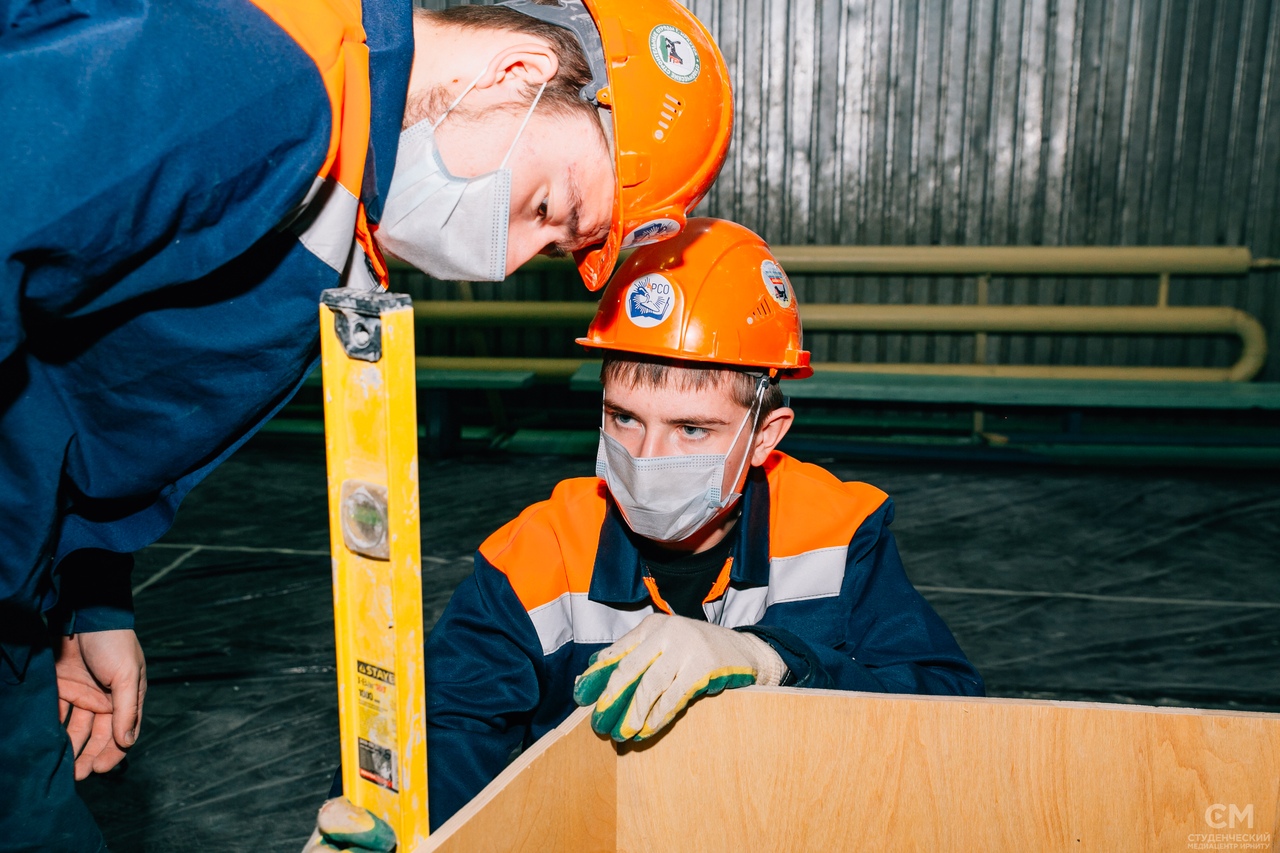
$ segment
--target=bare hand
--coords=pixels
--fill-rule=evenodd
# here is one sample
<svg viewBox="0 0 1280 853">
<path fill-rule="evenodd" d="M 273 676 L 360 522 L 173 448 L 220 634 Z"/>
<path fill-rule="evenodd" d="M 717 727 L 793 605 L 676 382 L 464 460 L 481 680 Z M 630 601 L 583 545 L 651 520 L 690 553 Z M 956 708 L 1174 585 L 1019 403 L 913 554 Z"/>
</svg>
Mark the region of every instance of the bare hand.
<svg viewBox="0 0 1280 853">
<path fill-rule="evenodd" d="M 76 755 L 75 777 L 78 782 L 94 772 L 103 773 L 117 765 L 137 739 L 146 689 L 145 660 L 134 631 L 125 629 L 77 634 L 61 638 L 55 665 L 59 698 L 59 711 Z"/>
</svg>

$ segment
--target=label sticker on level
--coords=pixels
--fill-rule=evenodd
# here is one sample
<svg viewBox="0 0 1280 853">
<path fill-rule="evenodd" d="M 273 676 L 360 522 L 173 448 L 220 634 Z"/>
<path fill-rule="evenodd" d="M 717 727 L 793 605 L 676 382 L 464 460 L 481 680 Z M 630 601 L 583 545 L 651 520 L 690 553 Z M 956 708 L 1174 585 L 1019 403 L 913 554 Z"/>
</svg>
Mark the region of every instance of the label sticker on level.
<svg viewBox="0 0 1280 853">
<path fill-rule="evenodd" d="M 779 265 L 771 260 L 765 260 L 761 266 L 761 277 L 767 292 L 780 307 L 787 308 L 791 306 L 793 298 L 789 282 Z"/>
<path fill-rule="evenodd" d="M 700 59 L 697 52 L 688 36 L 676 27 L 664 24 L 656 26 L 651 32 L 649 40 L 652 57 L 660 69 L 670 78 L 681 83 L 690 83 L 698 77 L 700 72 Z"/>
<path fill-rule="evenodd" d="M 396 713 L 397 709 L 394 672 L 363 661 L 357 661 L 356 683 L 358 694 L 358 765 L 361 778 L 394 792 L 398 792 L 398 748 Z"/>
<path fill-rule="evenodd" d="M 625 295 L 625 308 L 627 316 L 636 327 L 651 328 L 665 321 L 672 313 L 676 299 L 675 289 L 668 279 L 656 272 L 638 278 L 629 286 Z"/>
</svg>

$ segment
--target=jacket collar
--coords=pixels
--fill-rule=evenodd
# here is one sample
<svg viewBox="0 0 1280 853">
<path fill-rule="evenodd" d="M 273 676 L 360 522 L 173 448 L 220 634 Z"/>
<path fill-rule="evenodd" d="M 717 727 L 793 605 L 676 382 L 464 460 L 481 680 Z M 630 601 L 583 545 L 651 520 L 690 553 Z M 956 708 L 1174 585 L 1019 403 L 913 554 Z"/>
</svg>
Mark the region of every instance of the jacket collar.
<svg viewBox="0 0 1280 853">
<path fill-rule="evenodd" d="M 590 600 L 608 604 L 641 604 L 649 599 L 649 593 L 643 582 L 643 570 L 639 552 L 631 540 L 625 522 L 610 496 L 606 515 L 601 528 L 588 596 Z M 730 582 L 743 586 L 767 586 L 769 581 L 769 538 L 770 498 L 767 477 L 763 468 L 755 467 L 750 470 L 742 499 L 742 513 L 730 535 L 738 537 L 734 549 L 734 562 L 730 572 Z"/>
<path fill-rule="evenodd" d="M 372 222 L 380 220 L 383 202 L 388 193 L 405 112 L 409 76 L 414 50 L 411 4 L 386 0 L 362 0 L 362 19 L 369 55 L 369 66 L 371 110 L 369 144 L 362 183 L 361 199 Z"/>
</svg>

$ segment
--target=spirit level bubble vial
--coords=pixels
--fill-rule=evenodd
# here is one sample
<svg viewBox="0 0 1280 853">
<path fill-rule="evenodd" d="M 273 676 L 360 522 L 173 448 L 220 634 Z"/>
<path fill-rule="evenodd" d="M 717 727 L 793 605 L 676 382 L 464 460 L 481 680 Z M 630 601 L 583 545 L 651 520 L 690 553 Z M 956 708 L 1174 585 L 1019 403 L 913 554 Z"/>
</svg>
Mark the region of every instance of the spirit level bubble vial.
<svg viewBox="0 0 1280 853">
<path fill-rule="evenodd" d="M 409 296 L 403 294 L 354 292 L 342 288 L 323 291 L 320 308 L 321 344 L 343 783 L 345 796 L 385 819 L 396 830 L 400 850 L 411 850 L 428 835 L 423 641 L 413 314 Z"/>
</svg>

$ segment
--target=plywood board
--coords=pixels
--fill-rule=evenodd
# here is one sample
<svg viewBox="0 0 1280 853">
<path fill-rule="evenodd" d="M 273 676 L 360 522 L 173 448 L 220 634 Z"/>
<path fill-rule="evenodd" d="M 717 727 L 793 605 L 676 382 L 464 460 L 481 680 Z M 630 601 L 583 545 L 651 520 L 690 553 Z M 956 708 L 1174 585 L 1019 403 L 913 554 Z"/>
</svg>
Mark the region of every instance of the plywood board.
<svg viewBox="0 0 1280 853">
<path fill-rule="evenodd" d="M 901 696 L 751 687 L 699 701 L 663 736 L 647 744 L 620 748 L 593 733 L 583 710 L 530 749 L 419 851 L 702 851 L 1029 850 L 1275 850 L 1280 806 L 1280 715 L 1060 702 Z"/>
<path fill-rule="evenodd" d="M 416 849 L 421 853 L 476 853 L 480 851 L 510 851 L 514 853 L 569 851 L 585 853 L 612 853 L 616 847 L 616 753 L 609 741 L 603 741 L 590 729 L 588 709 L 572 714 L 560 727 L 540 739 L 467 805 Z"/>
<path fill-rule="evenodd" d="M 659 839 L 681 839 L 681 849 L 714 851 L 847 850 L 1188 850 L 1200 834 L 1243 833 L 1259 836 L 1268 851 L 1274 842 L 1280 778 L 1280 716 L 1129 706 L 754 689 L 699 702 L 659 743 L 624 750 L 618 761 L 618 850 L 633 853 L 663 849 Z M 1253 815 L 1250 828 L 1241 813 Z"/>
</svg>

